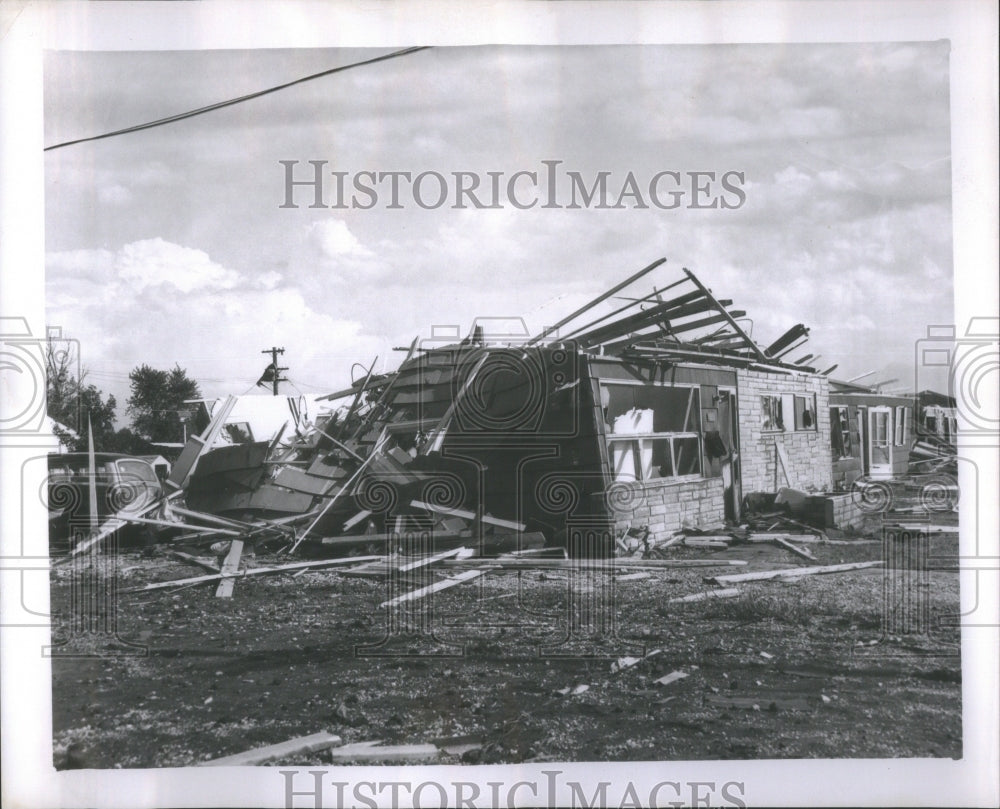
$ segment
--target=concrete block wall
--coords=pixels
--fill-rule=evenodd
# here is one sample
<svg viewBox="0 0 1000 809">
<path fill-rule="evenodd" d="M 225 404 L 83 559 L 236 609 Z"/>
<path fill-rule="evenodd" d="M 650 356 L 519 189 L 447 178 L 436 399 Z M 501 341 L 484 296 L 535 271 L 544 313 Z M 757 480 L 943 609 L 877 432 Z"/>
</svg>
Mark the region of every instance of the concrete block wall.
<svg viewBox="0 0 1000 809">
<path fill-rule="evenodd" d="M 684 527 L 701 527 L 725 522 L 722 478 L 704 478 L 695 480 L 677 481 L 669 479 L 650 480 L 634 483 L 639 491 L 627 510 L 620 511 L 615 514 L 616 529 L 648 525 L 652 537 L 658 539 L 665 538 Z"/>
<path fill-rule="evenodd" d="M 820 375 L 792 375 L 745 369 L 738 369 L 737 374 L 742 490 L 744 494 L 756 491 L 775 492 L 777 461 L 775 443 L 782 445 L 788 460 L 788 474 L 792 488 L 817 491 L 832 491 L 832 456 L 830 444 L 829 385 L 827 378 Z M 817 423 L 816 430 L 795 431 L 793 413 L 783 413 L 786 430 L 763 432 L 761 396 L 765 394 L 815 394 Z M 778 488 L 786 486 L 784 476 L 778 468 Z"/>
</svg>

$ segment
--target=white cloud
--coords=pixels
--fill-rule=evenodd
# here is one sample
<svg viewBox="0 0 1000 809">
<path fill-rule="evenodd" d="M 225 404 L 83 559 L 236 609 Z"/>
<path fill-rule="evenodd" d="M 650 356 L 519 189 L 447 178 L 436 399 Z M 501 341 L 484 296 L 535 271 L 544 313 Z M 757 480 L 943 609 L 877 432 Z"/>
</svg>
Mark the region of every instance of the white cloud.
<svg viewBox="0 0 1000 809">
<path fill-rule="evenodd" d="M 210 259 L 204 251 L 180 246 L 157 238 L 130 243 L 124 246 L 115 256 L 115 269 L 117 278 L 139 290 L 154 286 L 171 286 L 184 293 L 205 289 L 231 289 L 242 281 L 239 273 L 225 268 Z"/>
</svg>

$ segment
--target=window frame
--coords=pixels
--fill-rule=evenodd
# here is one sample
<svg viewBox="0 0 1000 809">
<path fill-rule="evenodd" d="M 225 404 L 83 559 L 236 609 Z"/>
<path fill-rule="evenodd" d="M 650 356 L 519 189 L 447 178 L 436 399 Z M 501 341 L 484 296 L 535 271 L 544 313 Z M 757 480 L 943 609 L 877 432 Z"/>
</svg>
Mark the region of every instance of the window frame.
<svg viewBox="0 0 1000 809">
<path fill-rule="evenodd" d="M 784 396 L 781 394 L 760 394 L 761 414 L 761 431 L 764 433 L 774 433 L 787 432 L 784 423 Z M 769 414 L 773 422 L 775 412 L 773 404 L 770 407 L 765 405 L 766 400 L 777 403 L 777 426 L 767 426 L 764 415 Z"/>
<path fill-rule="evenodd" d="M 835 454 L 838 450 L 842 453 L 833 460 L 841 460 L 855 458 L 850 419 L 850 405 L 830 405 L 831 443 L 831 449 Z M 834 437 L 840 435 L 840 447 L 835 446 L 833 442 Z M 841 420 L 840 411 L 844 412 L 844 418 Z M 838 411 L 836 417 L 833 411 Z"/>
<path fill-rule="evenodd" d="M 631 481 L 647 483 L 657 481 L 683 481 L 704 478 L 704 443 L 701 427 L 701 385 L 696 383 L 669 384 L 634 382 L 623 380 L 598 379 L 599 385 L 603 387 L 617 386 L 626 387 L 653 387 L 678 390 L 683 389 L 689 391 L 683 426 L 690 429 L 616 434 L 610 431 L 609 419 L 605 417 L 606 435 L 611 475 L 615 481 Z M 652 452 L 652 442 L 666 440 L 672 469 L 676 470 L 677 450 L 676 441 L 693 439 L 698 443 L 695 455 L 697 472 L 646 477 L 642 462 L 643 452 L 648 449 Z M 632 469 L 618 471 L 615 448 L 631 444 Z"/>
</svg>

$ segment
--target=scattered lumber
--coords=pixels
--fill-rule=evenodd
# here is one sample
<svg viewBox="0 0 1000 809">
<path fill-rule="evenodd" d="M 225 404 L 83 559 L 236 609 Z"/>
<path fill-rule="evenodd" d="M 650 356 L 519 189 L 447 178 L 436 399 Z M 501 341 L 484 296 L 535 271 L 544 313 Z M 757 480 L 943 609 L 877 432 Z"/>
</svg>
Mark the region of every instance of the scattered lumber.
<svg viewBox="0 0 1000 809">
<path fill-rule="evenodd" d="M 474 569 L 462 572 L 452 577 L 444 579 L 427 586 L 406 593 L 383 602 L 378 607 L 382 608 L 392 606 L 411 601 L 418 600 L 428 595 L 465 583 L 485 574 L 487 570 Z"/>
<path fill-rule="evenodd" d="M 794 553 L 799 556 L 811 561 L 816 561 L 816 557 L 811 553 L 803 549 L 798 547 L 787 540 L 783 537 L 774 537 L 772 542 Z"/>
<path fill-rule="evenodd" d="M 696 547 L 712 549 L 719 549 L 724 550 L 729 547 L 729 538 L 724 541 L 720 539 L 704 537 L 685 537 L 683 545 L 690 547 Z"/>
<path fill-rule="evenodd" d="M 211 581 L 218 581 L 224 578 L 239 578 L 288 572 L 303 569 L 329 567 L 347 564 L 354 564 L 365 561 L 382 560 L 381 556 L 359 556 L 334 559 L 294 563 L 273 567 L 257 568 L 234 572 L 233 574 L 221 573 L 163 582 L 156 582 L 140 587 L 121 590 L 125 593 L 138 592 L 183 586 Z"/>
<path fill-rule="evenodd" d="M 180 551 L 172 550 L 168 550 L 169 555 L 196 565 L 215 573 L 221 572 L 220 568 L 217 564 L 210 560 Z"/>
<path fill-rule="evenodd" d="M 470 549 L 463 547 L 459 547 L 435 554 L 424 556 L 402 565 L 397 568 L 398 572 L 403 572 L 415 569 L 467 553 L 471 553 Z"/>
<path fill-rule="evenodd" d="M 717 598 L 729 598 L 738 597 L 741 591 L 736 588 L 710 590 L 681 597 L 669 599 L 667 603 L 692 603 Z"/>
<path fill-rule="evenodd" d="M 220 581 L 215 594 L 217 598 L 231 598 L 232 596 L 235 581 L 232 577 L 238 570 L 244 544 L 242 540 L 234 540 L 231 545 L 223 564 L 220 573 L 227 577 Z"/>
<path fill-rule="evenodd" d="M 349 744 L 333 748 L 330 754 L 333 762 L 348 760 L 425 762 L 439 759 L 443 751 L 434 744 L 420 744 L 381 746 L 378 740 Z M 474 745 L 471 749 L 475 749 L 479 745 Z"/>
<path fill-rule="evenodd" d="M 781 538 L 798 543 L 814 543 L 821 542 L 821 539 L 811 534 L 775 532 L 761 532 L 755 531 L 746 537 L 745 541 L 752 543 L 769 542 L 777 538 Z"/>
<path fill-rule="evenodd" d="M 460 517 L 467 520 L 474 521 L 478 520 L 482 523 L 508 529 L 519 532 L 525 532 L 527 527 L 524 523 L 500 519 L 488 515 L 478 516 L 475 512 L 457 508 L 448 508 L 426 503 L 418 500 L 413 500 L 409 503 L 411 507 L 443 515 Z"/>
<path fill-rule="evenodd" d="M 297 755 L 303 755 L 338 746 L 342 743 L 341 737 L 325 732 L 321 732 L 276 744 L 253 749 L 248 751 L 204 762 L 200 762 L 198 766 L 247 766 L 258 765 L 278 759 L 282 759 Z"/>
<path fill-rule="evenodd" d="M 667 685 L 690 676 L 686 673 L 681 671 L 674 671 L 654 681 L 655 684 L 662 685 Z"/>
<path fill-rule="evenodd" d="M 804 567 L 739 574 L 705 577 L 704 582 L 718 584 L 739 583 L 737 582 L 796 578 L 811 575 L 831 574 L 883 566 L 883 561 L 864 562 L 822 566 Z"/>
<path fill-rule="evenodd" d="M 479 557 L 471 560 L 446 560 L 440 563 L 443 567 L 467 567 L 471 565 L 496 569 L 541 569 L 570 570 L 579 569 L 612 571 L 620 569 L 709 567 L 714 566 L 747 566 L 746 560 L 722 559 L 623 559 L 617 558 L 606 560 L 580 559 L 549 559 L 545 558 L 519 559 L 498 557 L 494 558 Z"/>
<path fill-rule="evenodd" d="M 655 649 L 646 654 L 644 657 L 635 657 L 627 656 L 619 658 L 611 665 L 611 673 L 617 673 L 629 669 L 650 658 L 662 653 L 662 649 Z"/>
</svg>

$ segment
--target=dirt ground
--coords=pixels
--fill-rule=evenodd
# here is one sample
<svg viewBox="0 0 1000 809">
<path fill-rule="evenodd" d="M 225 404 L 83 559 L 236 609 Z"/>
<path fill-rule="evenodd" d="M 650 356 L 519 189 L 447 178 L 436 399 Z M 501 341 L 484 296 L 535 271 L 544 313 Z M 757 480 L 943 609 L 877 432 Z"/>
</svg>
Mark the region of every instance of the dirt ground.
<svg viewBox="0 0 1000 809">
<path fill-rule="evenodd" d="M 802 560 L 774 545 L 743 545 L 722 551 L 671 547 L 677 559 L 744 559 L 746 567 L 670 568 L 579 574 L 549 570 L 495 572 L 417 603 L 401 615 L 378 607 L 386 597 L 386 580 L 347 577 L 331 570 L 240 579 L 230 600 L 215 598 L 215 583 L 137 593 L 128 588 L 205 573 L 186 562 L 170 559 L 162 549 L 120 554 L 112 565 L 118 593 L 113 602 L 118 637 L 73 630 L 87 568 L 55 567 L 52 577 L 53 635 L 77 655 L 53 659 L 54 756 L 57 767 L 133 768 L 187 765 L 321 731 L 336 733 L 346 742 L 380 740 L 390 743 L 479 743 L 482 747 L 440 761 L 487 762 L 806 758 L 961 757 L 961 665 L 959 660 L 957 534 L 937 532 L 927 539 L 931 569 L 920 576 L 879 568 L 786 580 L 742 583 L 739 597 L 678 604 L 667 600 L 712 589 L 702 577 L 797 566 Z M 808 545 L 820 565 L 880 559 L 882 542 L 873 539 Z M 883 599 L 903 582 L 908 602 L 886 614 Z M 604 615 L 614 615 L 615 633 L 586 634 Z M 329 764 L 329 751 L 277 763 Z M 646 657 L 631 667 L 612 671 L 617 657 Z M 674 671 L 688 675 L 663 686 L 654 681 Z M 568 639 L 571 614 L 584 623 L 579 633 Z M 928 630 L 915 622 L 920 607 L 927 607 Z M 276 560 L 258 555 L 249 565 L 264 566 Z M 597 611 L 569 610 L 574 600 Z"/>
</svg>

